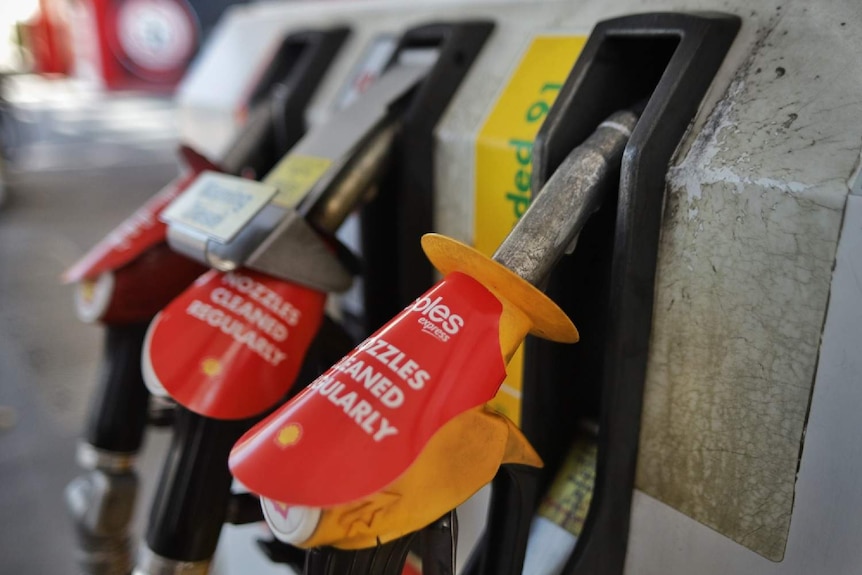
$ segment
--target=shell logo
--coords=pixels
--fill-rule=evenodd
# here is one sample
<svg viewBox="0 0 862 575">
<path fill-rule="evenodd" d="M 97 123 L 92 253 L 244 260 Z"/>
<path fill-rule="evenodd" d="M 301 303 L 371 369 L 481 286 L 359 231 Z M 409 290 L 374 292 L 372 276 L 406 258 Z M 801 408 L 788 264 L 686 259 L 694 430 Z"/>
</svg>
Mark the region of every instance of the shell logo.
<svg viewBox="0 0 862 575">
<path fill-rule="evenodd" d="M 291 507 L 284 503 L 273 501 L 273 506 L 278 513 L 283 517 L 281 518 L 287 519 L 289 511 Z"/>
<path fill-rule="evenodd" d="M 81 296 L 83 301 L 87 303 L 92 303 L 95 297 L 96 282 L 88 279 L 80 281 L 79 287 Z"/>
<path fill-rule="evenodd" d="M 201 364 L 201 371 L 206 375 L 212 377 L 219 375 L 222 371 L 222 367 L 221 363 L 218 359 L 214 358 L 208 358 L 203 360 Z"/>
<path fill-rule="evenodd" d="M 299 442 L 302 435 L 302 427 L 297 423 L 291 423 L 280 429 L 276 437 L 276 443 L 283 448 L 294 445 Z"/>
</svg>

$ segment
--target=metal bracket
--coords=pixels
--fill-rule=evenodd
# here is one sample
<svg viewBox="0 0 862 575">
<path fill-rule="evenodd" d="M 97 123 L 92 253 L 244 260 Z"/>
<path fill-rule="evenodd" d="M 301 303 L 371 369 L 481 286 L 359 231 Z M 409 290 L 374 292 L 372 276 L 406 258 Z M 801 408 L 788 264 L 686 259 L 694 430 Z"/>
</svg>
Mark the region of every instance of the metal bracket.
<svg viewBox="0 0 862 575">
<path fill-rule="evenodd" d="M 65 490 L 66 504 L 76 529 L 78 545 L 77 552 L 79 567 L 83 573 L 90 575 L 123 575 L 128 572 L 131 566 L 130 534 L 129 529 L 138 488 L 138 478 L 132 470 L 118 473 L 95 469 L 73 480 Z"/>
<path fill-rule="evenodd" d="M 353 208 L 379 173 L 379 167 L 385 161 L 393 133 L 386 129 L 398 125 L 398 113 L 392 109 L 427 75 L 430 64 L 426 62 L 403 63 L 398 62 L 389 69 L 358 99 L 319 128 L 310 132 L 294 146 L 288 156 L 317 158 L 330 163 L 313 184 L 300 202 L 304 214 L 312 214 L 322 203 L 334 200 L 333 189 L 351 196 L 353 203 L 341 203 L 339 217 L 330 216 L 325 222 L 326 227 L 337 227 Z M 277 198 L 244 222 L 238 234 L 226 241 L 219 241 L 201 229 L 169 221 L 168 241 L 173 249 L 224 272 L 246 266 L 288 280 L 326 291 L 342 291 L 350 285 L 350 276 L 319 236 L 310 229 L 295 207 L 280 205 Z M 310 249 L 314 254 L 313 258 L 304 257 L 297 261 L 295 253 Z M 358 178 L 350 171 L 365 168 Z M 384 147 L 379 143 L 386 135 L 389 139 Z M 356 187 L 348 189 L 344 181 Z M 322 232 L 335 232 L 325 228 Z"/>
</svg>

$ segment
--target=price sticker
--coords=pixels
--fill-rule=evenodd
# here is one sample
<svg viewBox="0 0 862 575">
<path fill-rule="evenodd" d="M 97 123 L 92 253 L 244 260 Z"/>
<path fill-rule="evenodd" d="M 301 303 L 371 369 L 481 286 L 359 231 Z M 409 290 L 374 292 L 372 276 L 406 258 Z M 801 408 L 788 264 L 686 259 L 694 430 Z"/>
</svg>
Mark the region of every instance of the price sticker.
<svg viewBox="0 0 862 575">
<path fill-rule="evenodd" d="M 282 207 L 289 208 L 296 206 L 311 189 L 314 185 L 325 173 L 332 163 L 332 159 L 296 154 L 289 154 L 282 159 L 267 175 L 264 179 L 264 183 L 274 186 L 278 189 L 278 193 L 273 200 L 274 204 Z"/>
<path fill-rule="evenodd" d="M 233 239 L 248 223 L 279 191 L 275 186 L 217 172 L 203 172 L 189 188 L 174 201 L 170 205 L 162 214 L 162 219 L 170 225 L 188 228 L 220 243 L 226 243 Z"/>
</svg>

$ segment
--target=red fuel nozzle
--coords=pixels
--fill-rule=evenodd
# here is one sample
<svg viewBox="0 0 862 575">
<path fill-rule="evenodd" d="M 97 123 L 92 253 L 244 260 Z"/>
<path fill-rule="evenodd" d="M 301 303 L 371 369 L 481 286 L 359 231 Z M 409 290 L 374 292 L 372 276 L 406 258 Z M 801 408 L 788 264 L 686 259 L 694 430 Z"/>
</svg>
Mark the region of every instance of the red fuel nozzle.
<svg viewBox="0 0 862 575">
<path fill-rule="evenodd" d="M 506 374 L 498 336 L 503 307 L 490 291 L 465 274 L 451 274 L 321 376 L 290 403 L 244 437 L 231 454 L 231 471 L 253 491 L 282 502 L 313 507 L 326 507 L 356 500 L 391 483 L 414 461 L 432 435 L 454 416 L 492 398 Z"/>
<path fill-rule="evenodd" d="M 506 363 L 529 330 L 560 341 L 577 341 L 577 331 L 562 311 L 541 292 L 491 260 L 454 241 L 434 236 L 422 243 L 437 264 L 437 246 L 458 246 L 493 269 L 480 280 L 458 270 L 450 274 L 311 384 L 307 389 L 243 437 L 233 450 L 230 461 L 232 473 L 250 489 L 278 502 L 309 507 L 332 507 L 356 501 L 388 486 L 411 466 L 435 434 L 453 418 L 492 399 L 504 379 Z M 512 291 L 518 303 L 502 297 L 497 284 L 504 280 L 518 283 Z M 527 313 L 518 308 L 522 300 L 530 303 Z"/>
<path fill-rule="evenodd" d="M 326 276 L 333 270 L 341 274 L 341 266 L 327 243 L 318 233 L 333 234 L 353 209 L 368 196 L 368 190 L 383 169 L 400 122 L 398 116 L 386 115 L 361 139 L 335 171 L 320 174 L 303 197 L 291 197 L 291 201 L 301 201 L 302 214 L 294 209 L 280 222 L 273 237 L 265 239 L 255 271 L 246 266 L 233 273 L 208 272 L 153 320 L 146 338 L 143 359 L 144 381 L 153 393 L 166 394 L 191 411 L 216 419 L 243 419 L 262 413 L 280 401 L 292 386 L 306 352 L 322 320 L 326 295 L 319 284 L 309 280 Z M 275 183 L 306 175 L 302 164 L 290 163 L 290 154 L 263 180 Z M 257 270 L 272 270 L 291 277 L 291 282 Z M 337 268 L 327 264 L 335 260 Z"/>
<path fill-rule="evenodd" d="M 151 318 L 206 269 L 202 266 L 171 251 L 166 244 L 166 226 L 158 217 L 170 203 L 192 183 L 201 171 L 219 169 L 205 158 L 184 145 L 179 151 L 188 168 L 188 172 L 176 178 L 109 234 L 62 275 L 64 283 L 78 283 L 75 297 L 77 310 L 81 319 L 88 322 L 99 321 L 113 324 L 145 321 Z"/>
</svg>

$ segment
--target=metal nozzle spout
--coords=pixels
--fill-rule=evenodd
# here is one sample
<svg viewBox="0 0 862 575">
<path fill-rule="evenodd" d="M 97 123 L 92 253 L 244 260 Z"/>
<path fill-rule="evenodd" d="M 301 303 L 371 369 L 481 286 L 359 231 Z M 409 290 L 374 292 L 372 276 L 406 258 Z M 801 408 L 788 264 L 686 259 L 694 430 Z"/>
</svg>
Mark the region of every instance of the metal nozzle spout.
<svg viewBox="0 0 862 575">
<path fill-rule="evenodd" d="M 601 123 L 593 134 L 566 157 L 539 193 L 527 211 L 493 255 L 493 259 L 508 268 L 533 285 L 540 285 L 550 273 L 553 267 L 575 240 L 590 215 L 599 209 L 609 176 L 620 164 L 623 152 L 638 118 L 633 111 L 621 111 L 613 114 Z"/>
<path fill-rule="evenodd" d="M 385 120 L 362 142 L 358 145 L 356 150 L 332 177 L 320 182 L 320 191 L 312 190 L 309 195 L 309 201 L 300 206 L 300 211 L 305 213 L 308 221 L 318 229 L 326 233 L 334 233 L 349 215 L 369 194 L 385 169 L 395 137 L 400 126 L 400 120 L 396 117 L 390 117 Z"/>
</svg>

